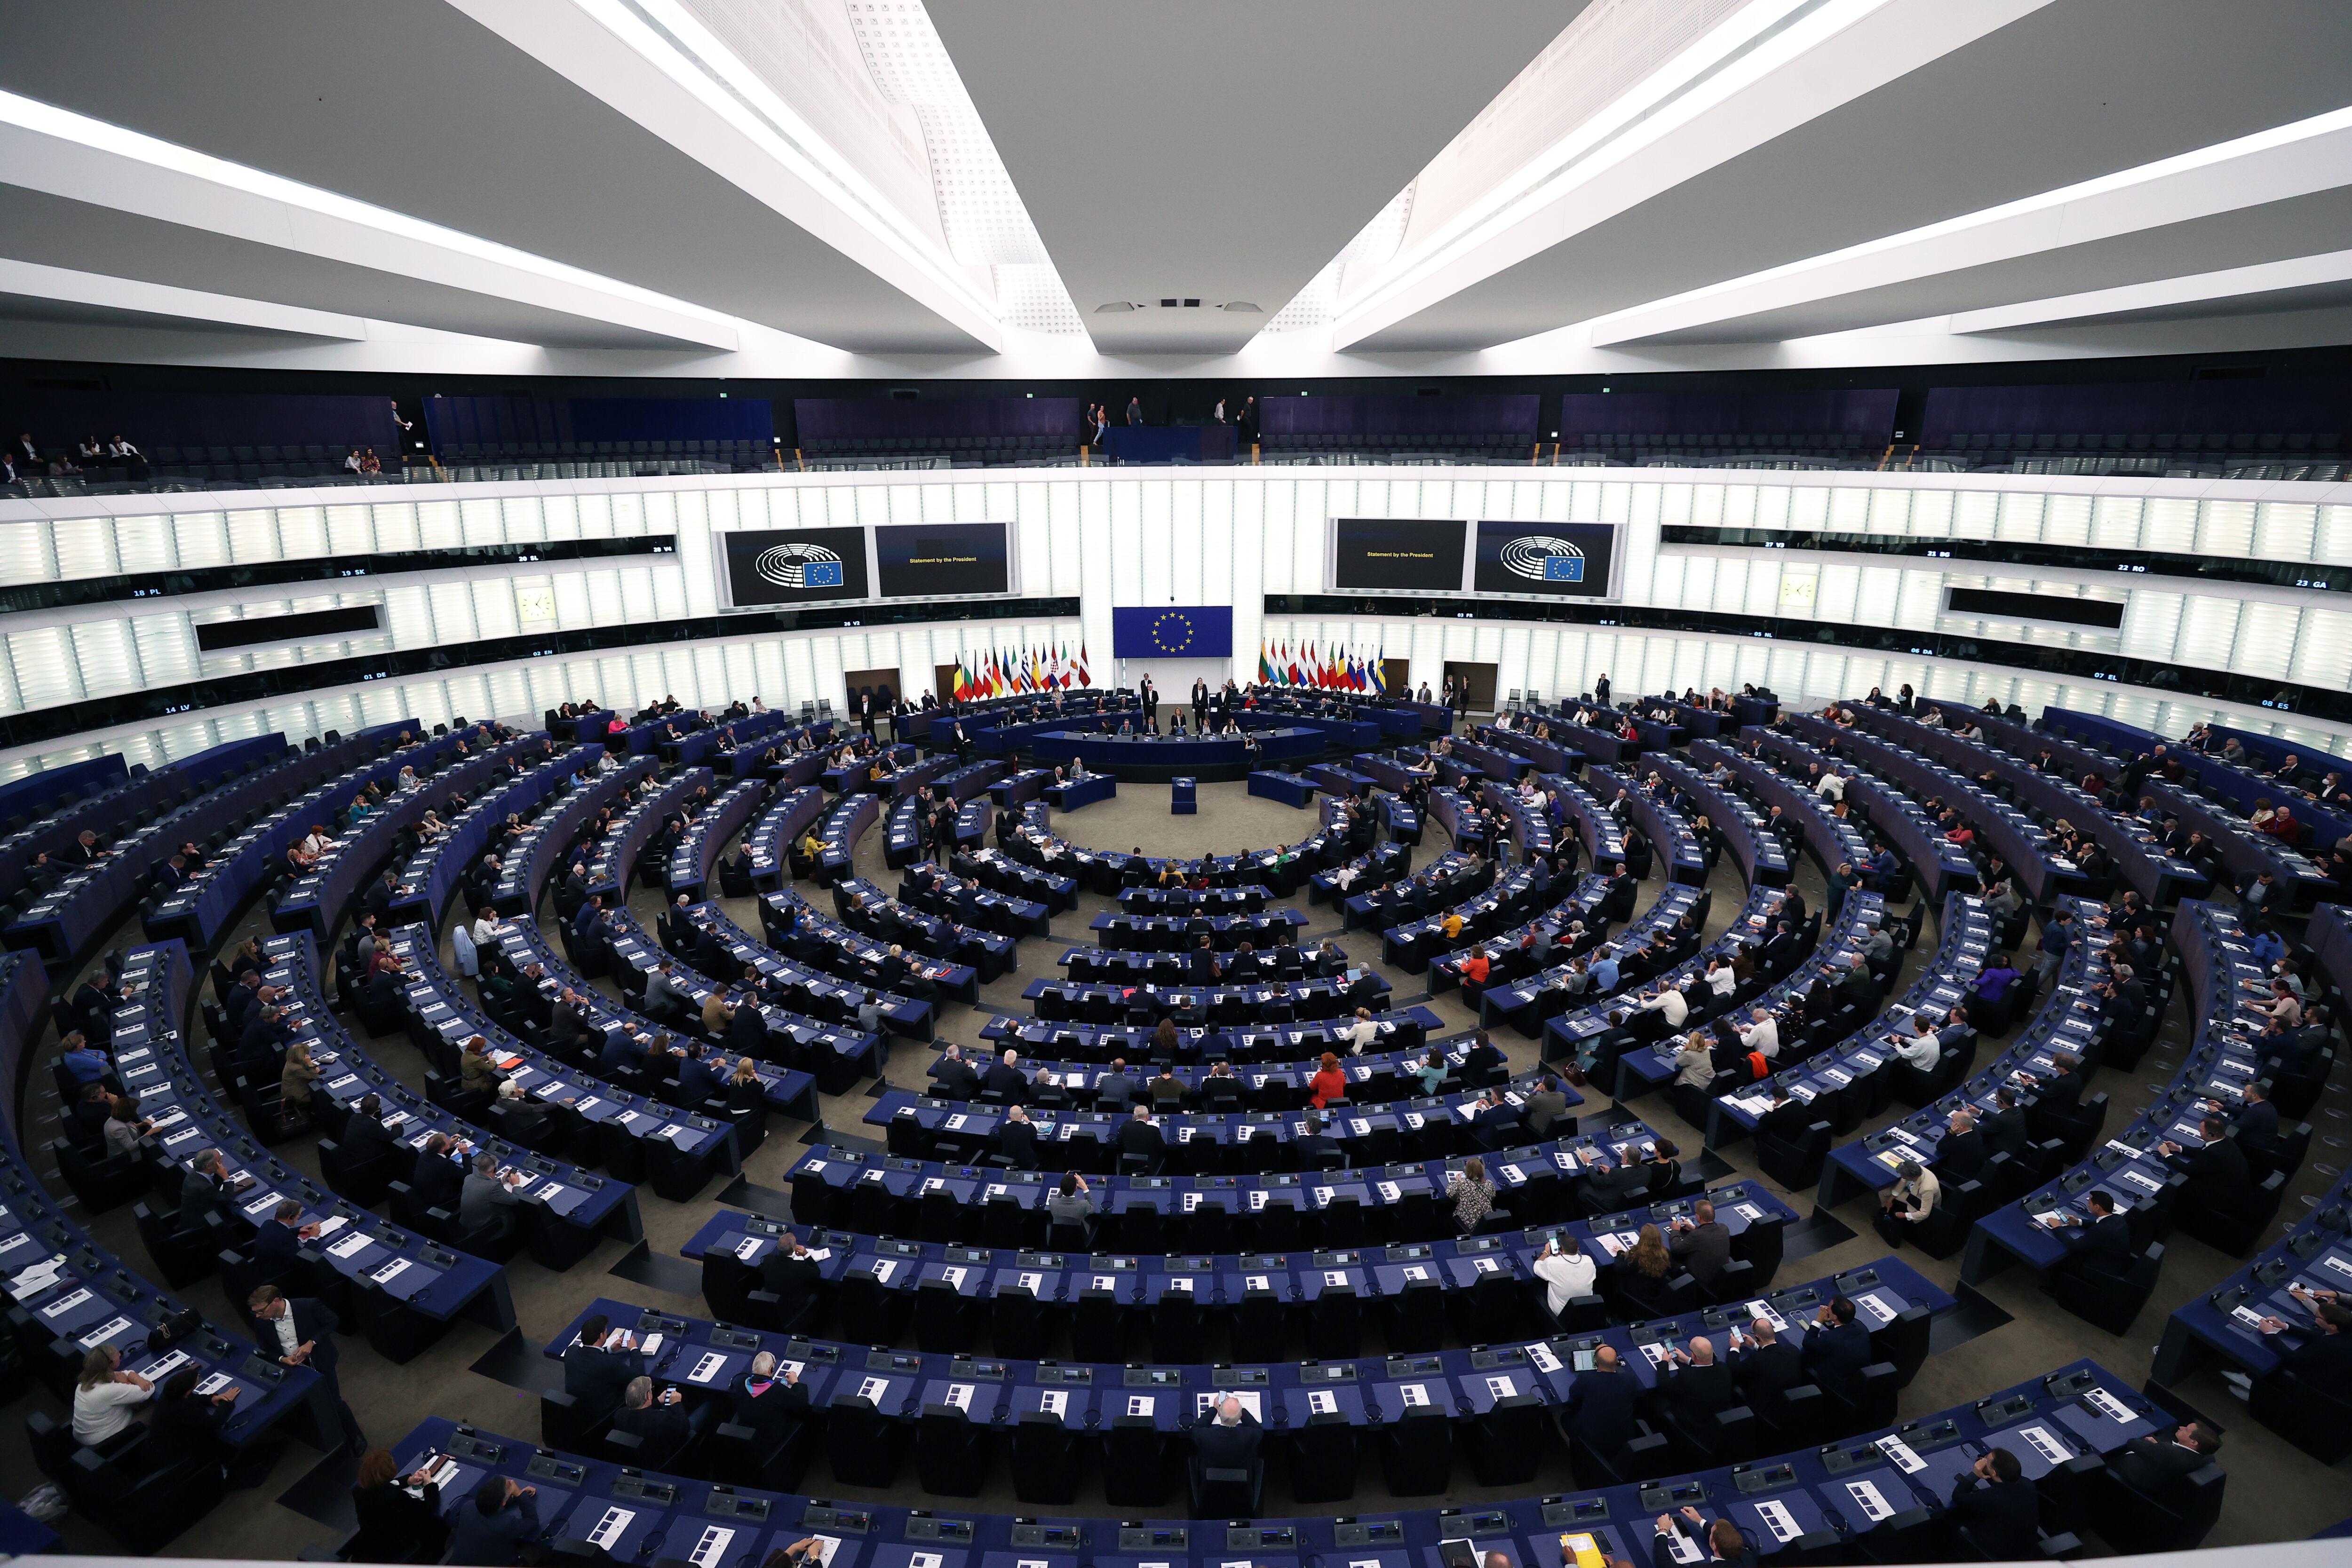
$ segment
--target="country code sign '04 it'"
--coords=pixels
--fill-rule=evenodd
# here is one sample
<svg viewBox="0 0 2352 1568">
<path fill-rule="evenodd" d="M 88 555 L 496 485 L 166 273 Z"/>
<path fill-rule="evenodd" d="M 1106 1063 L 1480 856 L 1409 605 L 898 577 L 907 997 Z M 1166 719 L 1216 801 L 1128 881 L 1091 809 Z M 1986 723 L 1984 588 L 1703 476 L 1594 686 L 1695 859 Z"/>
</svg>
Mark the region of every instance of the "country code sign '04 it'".
<svg viewBox="0 0 2352 1568">
<path fill-rule="evenodd" d="M 747 530 L 720 534 L 730 601 L 738 608 L 782 606 L 870 597 L 865 530 L 851 528 Z"/>
<path fill-rule="evenodd" d="M 1512 523 L 1481 521 L 1478 525 L 1475 589 L 1480 593 L 1606 598 L 1611 592 L 1616 528 L 1612 524 Z"/>
</svg>

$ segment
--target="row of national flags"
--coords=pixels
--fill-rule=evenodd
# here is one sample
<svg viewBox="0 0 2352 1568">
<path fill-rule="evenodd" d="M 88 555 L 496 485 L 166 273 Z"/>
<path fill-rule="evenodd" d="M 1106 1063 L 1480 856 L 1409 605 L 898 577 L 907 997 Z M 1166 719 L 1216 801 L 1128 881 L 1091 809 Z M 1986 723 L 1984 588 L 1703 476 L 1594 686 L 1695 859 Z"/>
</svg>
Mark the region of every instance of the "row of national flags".
<svg viewBox="0 0 2352 1568">
<path fill-rule="evenodd" d="M 1286 642 L 1261 645 L 1257 675 L 1261 684 L 1385 695 L 1384 660 L 1377 651 L 1362 651 L 1351 645 L 1320 645 L 1313 642 L 1294 644 Z"/>
<path fill-rule="evenodd" d="M 1013 695 L 1092 686 L 1087 646 L 1083 643 L 1074 658 L 1066 644 L 1006 651 L 993 650 L 979 656 L 961 656 L 954 671 L 951 696 L 960 703 Z"/>
</svg>

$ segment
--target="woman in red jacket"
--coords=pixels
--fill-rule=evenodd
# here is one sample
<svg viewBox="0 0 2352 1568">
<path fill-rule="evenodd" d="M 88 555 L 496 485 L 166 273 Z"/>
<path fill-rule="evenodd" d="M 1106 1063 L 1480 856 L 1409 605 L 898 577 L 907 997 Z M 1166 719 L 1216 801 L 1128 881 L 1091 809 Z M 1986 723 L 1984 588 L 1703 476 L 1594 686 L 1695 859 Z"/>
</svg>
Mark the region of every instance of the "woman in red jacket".
<svg viewBox="0 0 2352 1568">
<path fill-rule="evenodd" d="M 1330 1101 L 1347 1097 L 1347 1082 L 1335 1054 L 1328 1051 L 1321 1055 L 1317 1072 L 1311 1077 L 1308 1084 L 1310 1103 L 1318 1111 L 1324 1109 Z"/>
</svg>

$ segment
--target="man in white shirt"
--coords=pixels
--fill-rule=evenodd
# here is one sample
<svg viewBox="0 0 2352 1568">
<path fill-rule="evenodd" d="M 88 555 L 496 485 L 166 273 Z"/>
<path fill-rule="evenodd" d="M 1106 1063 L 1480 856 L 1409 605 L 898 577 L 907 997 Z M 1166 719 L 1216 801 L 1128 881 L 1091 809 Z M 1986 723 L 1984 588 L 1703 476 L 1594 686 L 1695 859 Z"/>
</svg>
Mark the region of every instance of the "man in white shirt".
<svg viewBox="0 0 2352 1568">
<path fill-rule="evenodd" d="M 1738 1031 L 1743 1043 L 1750 1052 L 1760 1054 L 1769 1062 L 1776 1062 L 1780 1042 L 1777 1031 L 1777 1022 L 1767 1009 L 1759 1007 L 1750 1010 L 1751 1024 L 1738 1027 Z"/>
<path fill-rule="evenodd" d="M 1581 1254 L 1579 1241 L 1570 1235 L 1548 1242 L 1531 1263 L 1532 1271 L 1546 1284 L 1546 1308 L 1555 1318 L 1562 1312 L 1571 1299 L 1594 1293 L 1598 1269 L 1593 1260 Z"/>
<path fill-rule="evenodd" d="M 1639 1004 L 1643 1011 L 1663 1011 L 1669 1029 L 1679 1030 L 1686 1019 L 1688 1009 L 1687 1003 L 1679 988 L 1667 985 L 1654 994 L 1645 994 Z"/>
<path fill-rule="evenodd" d="M 1923 1071 L 1932 1070 L 1940 1058 L 1941 1047 L 1933 1030 L 1924 1028 L 1926 1020 L 1922 1015 L 1914 1015 L 1915 1029 L 1922 1030 L 1906 1035 L 1899 1034 L 1889 1036 L 1887 1042 L 1903 1061 Z"/>
</svg>

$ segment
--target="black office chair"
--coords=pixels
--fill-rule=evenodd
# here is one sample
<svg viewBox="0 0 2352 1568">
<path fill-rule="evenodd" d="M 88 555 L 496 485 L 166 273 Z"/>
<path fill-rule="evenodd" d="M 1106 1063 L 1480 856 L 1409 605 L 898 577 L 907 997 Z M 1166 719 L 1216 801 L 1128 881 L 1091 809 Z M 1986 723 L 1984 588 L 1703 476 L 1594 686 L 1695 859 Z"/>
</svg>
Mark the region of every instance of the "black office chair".
<svg viewBox="0 0 2352 1568">
<path fill-rule="evenodd" d="M 1108 1290 L 1089 1288 L 1082 1291 L 1072 1317 L 1073 1351 L 1076 1359 L 1088 1362 L 1120 1363 L 1126 1360 L 1127 1321 L 1125 1305 Z"/>
<path fill-rule="evenodd" d="M 1295 1503 L 1315 1503 L 1347 1500 L 1355 1496 L 1359 1462 L 1359 1435 L 1346 1415 L 1334 1411 L 1310 1415 L 1306 1426 L 1294 1431 L 1290 1496 Z"/>
<path fill-rule="evenodd" d="M 976 1337 L 976 1301 L 943 1279 L 924 1281 L 917 1289 L 914 1316 L 916 1346 L 926 1354 L 961 1354 L 971 1349 Z"/>
<path fill-rule="evenodd" d="M 1104 1469 L 1105 1500 L 1115 1507 L 1156 1507 L 1164 1501 L 1168 1489 L 1166 1443 L 1150 1416 L 1119 1416 L 1113 1418 L 1105 1445 Z"/>
<path fill-rule="evenodd" d="M 1445 1330 L 1445 1293 L 1434 1280 L 1419 1280 L 1407 1283 L 1402 1291 L 1386 1300 L 1386 1342 L 1391 1352 L 1403 1354 L 1437 1350 L 1443 1344 Z"/>
<path fill-rule="evenodd" d="M 1013 1427 L 1010 1458 L 1015 1499 L 1025 1503 L 1066 1504 L 1074 1501 L 1078 1481 L 1079 1450 L 1076 1435 L 1058 1417 L 1042 1411 L 1023 1412 Z"/>
<path fill-rule="evenodd" d="M 988 1466 L 988 1431 L 973 1423 L 963 1409 L 951 1406 L 932 1404 L 924 1406 L 919 1420 L 916 1444 L 918 1474 L 923 1492 L 947 1496 L 976 1497 L 981 1491 Z"/>
<path fill-rule="evenodd" d="M 1231 1327 L 1232 1354 L 1238 1364 L 1286 1360 L 1286 1318 L 1282 1300 L 1271 1291 L 1246 1290 L 1234 1313 Z"/>
<path fill-rule="evenodd" d="M 905 1443 L 905 1427 L 894 1416 L 879 1413 L 871 1401 L 856 1396 L 836 1395 L 830 1403 L 825 1437 L 826 1452 L 836 1479 L 843 1484 L 887 1489 L 895 1483 Z"/>
<path fill-rule="evenodd" d="M 990 1339 L 994 1354 L 1009 1359 L 1035 1360 L 1045 1357 L 1050 1336 L 1043 1305 L 1029 1289 L 1016 1284 L 998 1288 L 991 1301 Z"/>
<path fill-rule="evenodd" d="M 1308 1307 L 1308 1355 L 1318 1360 L 1351 1359 L 1362 1354 L 1362 1304 L 1352 1286 L 1325 1287 Z"/>
<path fill-rule="evenodd" d="M 2213 1461 L 2187 1476 L 2169 1481 L 2160 1494 L 2151 1494 L 2124 1483 L 2111 1468 L 2102 1468 L 2085 1492 L 2092 1528 L 2116 1552 L 2126 1554 L 2187 1551 L 2198 1547 L 2219 1518 L 2227 1478 L 2221 1464 Z"/>
<path fill-rule="evenodd" d="M 1467 1434 L 1470 1462 L 1479 1486 L 1521 1485 L 1533 1480 L 1542 1459 L 1544 1406 L 1532 1395 L 1517 1395 L 1498 1400 L 1471 1423 Z"/>
<path fill-rule="evenodd" d="M 1380 1427 L 1378 1439 L 1382 1470 L 1390 1492 L 1397 1497 L 1434 1495 L 1447 1490 L 1453 1460 L 1453 1433 L 1448 1415 L 1429 1405 L 1406 1407 L 1397 1419 Z"/>
</svg>

